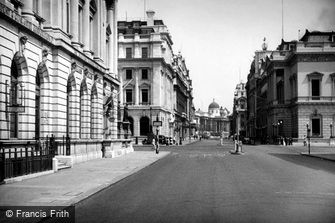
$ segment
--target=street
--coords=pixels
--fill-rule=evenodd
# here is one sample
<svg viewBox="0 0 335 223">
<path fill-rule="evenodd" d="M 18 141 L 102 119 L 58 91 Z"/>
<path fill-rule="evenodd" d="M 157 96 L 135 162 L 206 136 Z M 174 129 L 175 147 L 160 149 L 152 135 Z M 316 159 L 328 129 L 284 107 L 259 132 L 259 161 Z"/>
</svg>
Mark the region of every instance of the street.
<svg viewBox="0 0 335 223">
<path fill-rule="evenodd" d="M 244 155 L 233 155 L 228 152 L 234 147 L 231 141 L 227 141 L 221 147 L 218 140 L 203 140 L 192 144 L 180 147 L 161 147 L 162 151 L 170 150 L 171 154 L 139 172 L 80 202 L 76 206 L 76 222 L 335 222 L 335 163 L 315 158 L 302 156 L 293 148 L 267 145 L 243 147 Z"/>
</svg>

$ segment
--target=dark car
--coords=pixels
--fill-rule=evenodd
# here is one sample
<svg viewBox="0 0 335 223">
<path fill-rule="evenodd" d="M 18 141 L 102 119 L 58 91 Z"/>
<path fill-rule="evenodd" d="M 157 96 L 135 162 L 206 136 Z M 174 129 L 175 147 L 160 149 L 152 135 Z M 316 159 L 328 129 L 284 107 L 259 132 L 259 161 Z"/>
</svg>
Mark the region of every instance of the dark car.
<svg viewBox="0 0 335 223">
<path fill-rule="evenodd" d="M 166 144 L 166 137 L 163 135 L 159 135 L 158 138 L 159 144 Z"/>
</svg>

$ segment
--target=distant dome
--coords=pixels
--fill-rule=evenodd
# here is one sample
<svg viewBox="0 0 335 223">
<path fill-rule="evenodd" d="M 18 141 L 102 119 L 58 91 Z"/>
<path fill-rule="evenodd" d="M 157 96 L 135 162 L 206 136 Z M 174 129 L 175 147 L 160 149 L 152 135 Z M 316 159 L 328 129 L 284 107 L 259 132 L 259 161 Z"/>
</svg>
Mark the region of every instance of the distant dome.
<svg viewBox="0 0 335 223">
<path fill-rule="evenodd" d="M 220 108 L 219 104 L 214 101 L 209 105 L 209 107 L 207 108 L 212 109 L 217 109 L 215 108 L 219 109 Z"/>
</svg>

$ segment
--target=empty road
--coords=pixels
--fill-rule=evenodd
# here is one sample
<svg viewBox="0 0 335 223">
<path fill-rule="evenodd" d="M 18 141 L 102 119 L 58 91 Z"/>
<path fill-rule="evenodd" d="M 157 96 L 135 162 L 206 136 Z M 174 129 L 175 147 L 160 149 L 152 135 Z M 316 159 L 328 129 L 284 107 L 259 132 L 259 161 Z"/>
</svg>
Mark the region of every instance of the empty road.
<svg viewBox="0 0 335 223">
<path fill-rule="evenodd" d="M 76 222 L 236 222 L 335 222 L 335 162 L 302 156 L 289 147 L 271 146 L 244 146 L 245 155 L 233 155 L 229 153 L 233 145 L 226 141 L 224 146 L 219 146 L 219 141 L 213 140 L 204 140 L 187 146 L 177 147 L 162 147 L 162 150 L 170 150 L 172 154 L 165 158 L 76 205 Z"/>
</svg>

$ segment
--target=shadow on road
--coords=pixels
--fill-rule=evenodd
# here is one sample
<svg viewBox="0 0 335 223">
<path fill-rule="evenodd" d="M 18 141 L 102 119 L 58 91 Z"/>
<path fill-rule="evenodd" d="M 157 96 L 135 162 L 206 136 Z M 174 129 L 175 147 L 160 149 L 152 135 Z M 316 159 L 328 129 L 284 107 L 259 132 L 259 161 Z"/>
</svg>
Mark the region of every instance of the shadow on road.
<svg viewBox="0 0 335 223">
<path fill-rule="evenodd" d="M 326 171 L 331 173 L 335 173 L 335 163 L 331 161 L 323 160 L 318 158 L 312 157 L 303 156 L 299 154 L 282 154 L 274 153 L 270 153 L 268 154 L 283 160 L 291 162 L 297 165 L 304 166 L 313 169 L 317 170 L 321 170 Z"/>
</svg>

